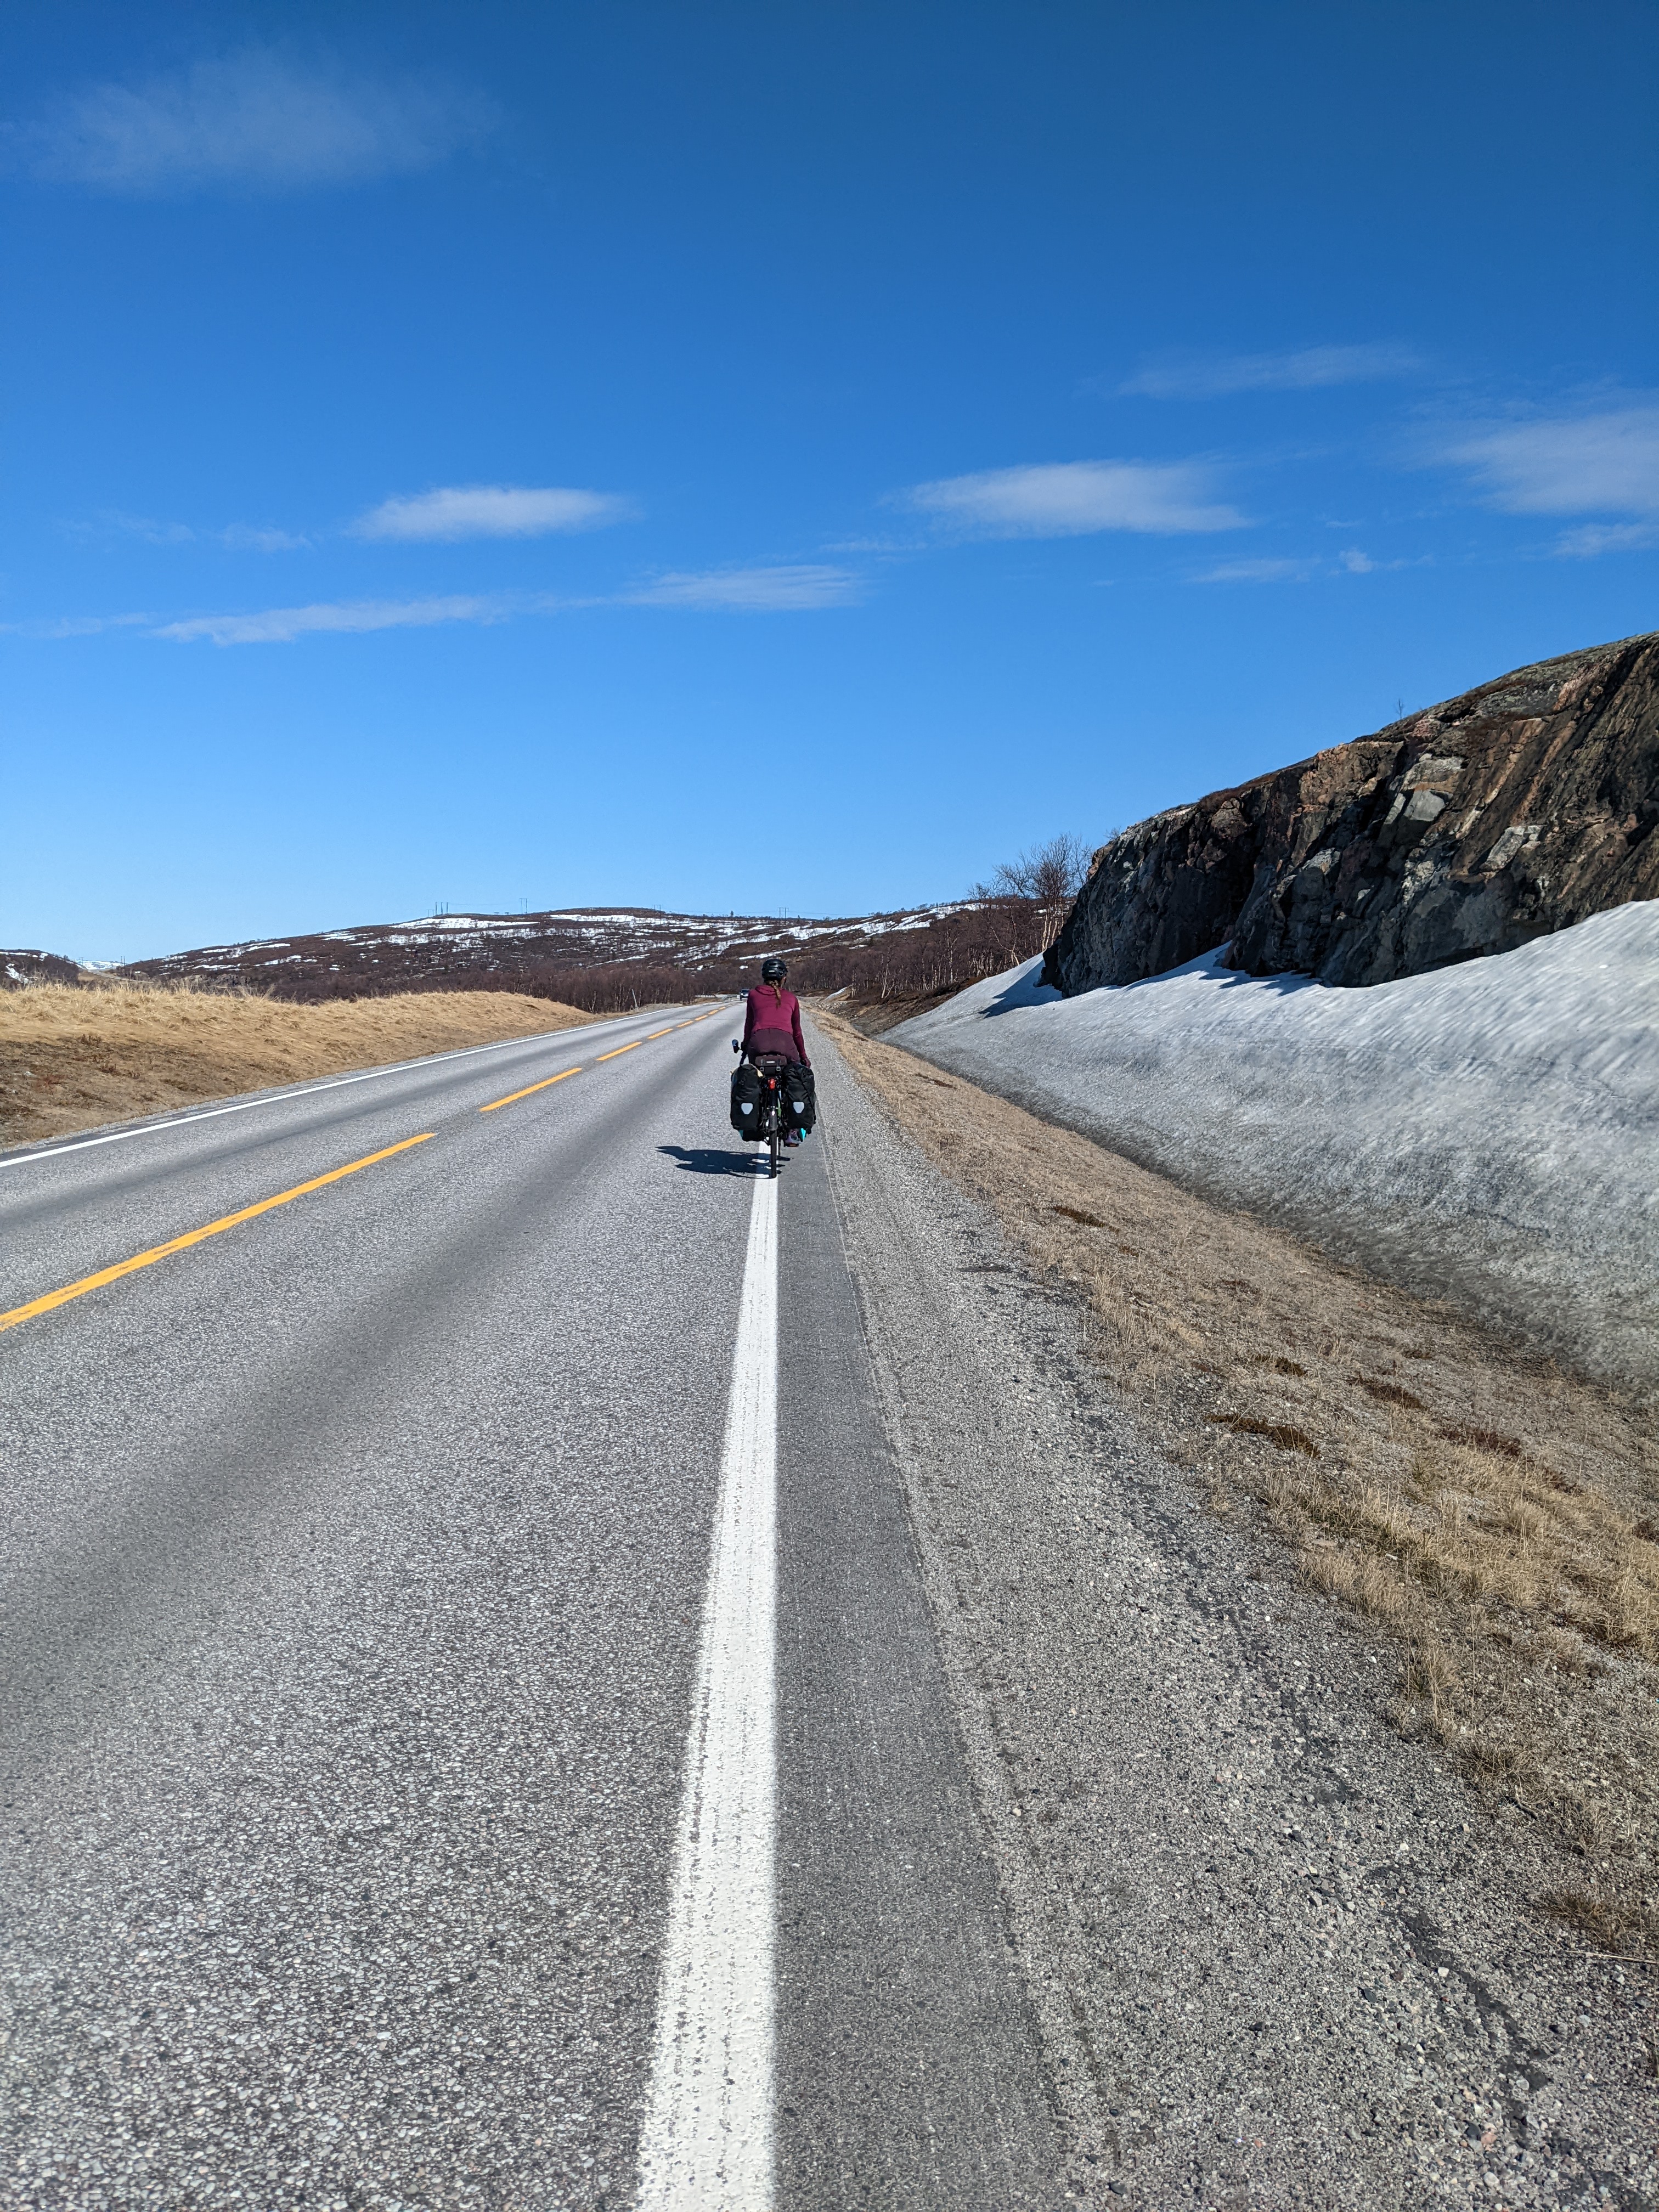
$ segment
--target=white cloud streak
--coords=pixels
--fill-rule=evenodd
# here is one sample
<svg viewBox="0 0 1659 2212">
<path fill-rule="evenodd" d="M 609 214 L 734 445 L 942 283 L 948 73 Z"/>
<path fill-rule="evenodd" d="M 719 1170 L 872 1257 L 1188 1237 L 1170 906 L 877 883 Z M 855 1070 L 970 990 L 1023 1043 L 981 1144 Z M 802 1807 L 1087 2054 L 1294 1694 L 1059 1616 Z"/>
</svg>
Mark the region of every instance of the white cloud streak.
<svg viewBox="0 0 1659 2212">
<path fill-rule="evenodd" d="M 390 499 L 358 519 L 351 526 L 353 535 L 368 539 L 406 542 L 450 542 L 483 538 L 524 538 L 596 528 L 625 519 L 631 511 L 627 501 L 614 495 L 575 489 L 475 485 L 437 489 L 420 495 Z"/>
<path fill-rule="evenodd" d="M 159 625 L 150 633 L 156 637 L 185 643 L 206 641 L 218 646 L 289 642 L 303 635 L 319 634 L 359 634 L 399 628 L 426 627 L 457 623 L 487 623 L 505 621 L 525 603 L 502 596 L 447 595 L 404 601 L 361 600 L 315 604 L 247 613 L 193 617 Z"/>
<path fill-rule="evenodd" d="M 1590 558 L 1608 552 L 1645 550 L 1659 545 L 1659 522 L 1611 525 L 1589 525 L 1565 533 L 1557 542 L 1556 551 L 1565 557 Z"/>
<path fill-rule="evenodd" d="M 1255 584 L 1306 580 L 1313 572 L 1313 562 L 1291 558 L 1259 557 L 1224 563 L 1202 572 L 1192 578 L 1194 582 L 1211 584 L 1249 583 Z"/>
<path fill-rule="evenodd" d="M 344 185 L 424 170 L 483 140 L 495 120 L 492 106 L 475 93 L 422 79 L 377 82 L 295 63 L 268 49 L 256 48 L 133 82 L 92 84 L 65 98 L 32 125 L 9 134 L 16 154 L 37 178 L 143 197 L 226 185 L 274 191 Z"/>
<path fill-rule="evenodd" d="M 1377 561 L 1358 547 L 1349 547 L 1331 559 L 1320 556 L 1297 557 L 1261 556 L 1226 562 L 1194 574 L 1189 580 L 1203 584 L 1267 584 L 1288 581 L 1304 582 L 1316 578 L 1372 575 L 1428 565 L 1432 556 L 1422 556 Z"/>
<path fill-rule="evenodd" d="M 409 599 L 358 599 L 316 603 L 240 613 L 202 614 L 165 621 L 146 615 L 46 619 L 0 626 L 9 633 L 51 640 L 89 635 L 116 628 L 141 628 L 155 638 L 183 644 L 206 642 L 220 647 L 289 643 L 312 635 L 343 635 L 455 624 L 496 625 L 520 616 L 618 607 L 652 607 L 717 612 L 805 612 L 853 604 L 862 595 L 862 580 L 852 572 L 824 566 L 799 564 L 695 573 L 676 571 L 617 593 L 582 596 L 523 592 L 432 595 Z"/>
<path fill-rule="evenodd" d="M 222 544 L 233 550 L 249 550 L 266 553 L 310 549 L 312 540 L 306 536 L 272 527 L 238 525 L 230 526 L 213 534 Z"/>
<path fill-rule="evenodd" d="M 152 546 L 168 547 L 200 544 L 218 544 L 228 550 L 272 552 L 309 549 L 313 541 L 308 537 L 273 527 L 233 524 L 220 529 L 198 529 L 183 523 L 161 521 L 116 510 L 105 510 L 88 522 L 70 522 L 62 526 L 72 537 L 96 541 L 116 536 L 134 537 Z"/>
<path fill-rule="evenodd" d="M 0 633 L 42 641 L 62 641 L 100 635 L 116 629 L 146 628 L 153 624 L 156 617 L 148 613 L 131 612 L 112 616 L 95 617 L 37 617 L 0 624 Z"/>
<path fill-rule="evenodd" d="M 1116 388 L 1120 395 L 1169 399 L 1200 399 L 1255 391 L 1304 391 L 1356 382 L 1407 378 L 1422 368 L 1421 358 L 1409 348 L 1388 343 L 1316 347 L 1293 351 L 1213 357 L 1185 357 L 1147 363 L 1136 375 Z"/>
<path fill-rule="evenodd" d="M 939 525 L 961 535 L 1000 538 L 1053 538 L 1111 532 L 1166 534 L 1213 532 L 1245 526 L 1247 519 L 1231 507 L 1214 501 L 1212 468 L 1200 463 L 1168 464 L 1109 460 L 1020 466 L 944 479 L 916 486 L 899 495 L 903 504 L 933 516 Z"/>
<path fill-rule="evenodd" d="M 1659 522 L 1659 402 L 1646 400 L 1573 416 L 1486 424 L 1449 436 L 1437 443 L 1427 458 L 1467 469 L 1491 504 L 1510 514 L 1546 515 L 1601 514 L 1638 518 L 1641 523 Z M 1562 550 L 1586 554 L 1638 542 L 1627 535 L 1584 530 L 1562 541 Z"/>
<path fill-rule="evenodd" d="M 90 520 L 64 522 L 61 526 L 69 536 L 82 540 L 106 541 L 118 537 L 131 537 L 158 548 L 194 543 L 198 533 L 187 525 L 133 514 L 119 510 L 101 510 Z"/>
<path fill-rule="evenodd" d="M 850 604 L 862 595 L 862 580 L 848 570 L 824 565 L 800 564 L 691 573 L 666 573 L 650 583 L 617 596 L 617 604 L 720 611 L 811 611 Z"/>
</svg>

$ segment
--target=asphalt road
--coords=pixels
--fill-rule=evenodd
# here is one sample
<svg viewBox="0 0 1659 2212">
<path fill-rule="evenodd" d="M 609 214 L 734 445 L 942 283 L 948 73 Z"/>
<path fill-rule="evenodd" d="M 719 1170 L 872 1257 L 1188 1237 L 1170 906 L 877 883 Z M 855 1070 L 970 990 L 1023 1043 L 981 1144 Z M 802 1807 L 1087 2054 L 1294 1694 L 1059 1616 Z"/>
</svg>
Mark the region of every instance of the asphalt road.
<svg viewBox="0 0 1659 2212">
<path fill-rule="evenodd" d="M 1295 1577 L 1263 1529 L 1208 1512 L 1190 1476 L 1139 1437 L 1091 1359 L 1079 1310 L 1014 1263 L 994 1223 L 909 1148 L 824 1045 L 822 1130 L 771 1184 L 725 1126 L 731 1010 L 684 1025 L 631 1018 L 0 1158 L 0 1369 L 6 1505 L 0 1536 L 0 1941 L 7 2018 L 0 2082 L 0 2205 L 33 2208 L 631 2208 L 653 2212 L 794 2212 L 850 2207 L 1044 2212 L 1067 2201 L 1138 2212 L 1659 2206 L 1650 1967 L 1569 1934 L 1535 1904 L 1587 1879 L 1516 1802 L 1481 1798 L 1391 1725 L 1386 1659 Z"/>
<path fill-rule="evenodd" d="M 683 1024 L 641 1017 L 0 1159 L 0 1346 L 7 1511 L 1 1549 L 6 2043 L 0 2193 L 29 2207 L 524 2206 L 684 2205 L 1040 2207 L 1061 2200 L 1054 2098 L 963 1753 L 819 1139 L 769 1186 L 725 1126 L 731 1011 Z M 761 2149 L 740 2186 L 684 2162 L 641 2172 L 641 2135 L 695 2023 L 664 1999 L 672 1953 L 714 2006 L 745 2002 L 761 2027 L 741 2056 Z M 737 1667 L 765 1721 L 732 1811 L 686 1798 Z M 720 1954 L 683 1913 L 689 1833 L 719 1880 L 740 1861 L 765 1911 L 738 1911 Z M 735 1560 L 766 1563 L 769 1633 L 710 1646 L 719 1527 Z M 730 1486 L 741 1357 L 765 1370 L 761 1451 L 776 1545 Z M 773 1240 L 776 1322 L 756 1306 L 757 1219 Z"/>
</svg>

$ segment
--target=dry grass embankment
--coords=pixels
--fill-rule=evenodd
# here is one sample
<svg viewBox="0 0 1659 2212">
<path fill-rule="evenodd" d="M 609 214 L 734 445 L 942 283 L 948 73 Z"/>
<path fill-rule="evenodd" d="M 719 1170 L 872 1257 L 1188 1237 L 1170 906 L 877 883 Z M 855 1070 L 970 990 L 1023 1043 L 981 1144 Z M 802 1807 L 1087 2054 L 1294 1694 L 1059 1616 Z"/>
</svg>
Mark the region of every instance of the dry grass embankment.
<svg viewBox="0 0 1659 2212">
<path fill-rule="evenodd" d="M 269 998 L 123 981 L 85 987 L 37 983 L 0 992 L 0 1146 L 27 1142 L 222 1097 L 461 1048 L 559 1030 L 592 1018 L 572 1008 L 507 993 L 424 993 L 313 1005 L 295 1005 Z"/>
<path fill-rule="evenodd" d="M 1615 1951 L 1659 1943 L 1659 1443 L 1652 1415 L 1489 1335 L 1448 1310 L 1361 1277 L 1249 1216 L 1222 1210 L 1115 1155 L 818 1012 L 854 1070 L 937 1166 L 991 1209 L 1033 1267 L 1082 1295 L 1091 1352 L 1140 1419 L 1197 1479 L 1213 1511 L 1254 1513 L 1285 1547 L 1296 1571 L 1392 1644 L 1400 1665 L 1395 1719 L 1404 1733 L 1431 1735 L 1480 1788 L 1508 1796 L 1583 1853 L 1583 1882 L 1539 1903 Z"/>
</svg>

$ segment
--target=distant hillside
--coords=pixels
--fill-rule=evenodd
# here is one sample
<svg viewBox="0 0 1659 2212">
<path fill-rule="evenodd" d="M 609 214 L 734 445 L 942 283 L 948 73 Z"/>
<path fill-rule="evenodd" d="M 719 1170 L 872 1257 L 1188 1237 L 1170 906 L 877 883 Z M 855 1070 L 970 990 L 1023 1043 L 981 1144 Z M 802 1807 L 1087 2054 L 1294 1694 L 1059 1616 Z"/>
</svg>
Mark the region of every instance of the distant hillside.
<svg viewBox="0 0 1659 2212">
<path fill-rule="evenodd" d="M 929 994 L 960 988 L 1042 948 L 1039 921 L 1031 901 L 983 897 L 866 917 L 818 920 L 676 915 L 641 908 L 586 908 L 515 915 L 464 915 L 351 927 L 314 934 L 205 947 L 131 965 L 119 972 L 138 978 L 196 979 L 307 1002 L 417 990 L 507 989 L 601 1012 L 637 1003 L 679 1002 L 704 994 L 742 990 L 757 980 L 762 959 L 776 952 L 787 957 L 796 988 L 823 993 L 850 986 L 866 992 Z"/>
<path fill-rule="evenodd" d="M 79 981 L 79 971 L 73 960 L 38 950 L 0 950 L 0 988 L 15 988 L 27 983 L 46 982 L 74 984 Z"/>
<path fill-rule="evenodd" d="M 1048 953 L 1044 980 L 1068 994 L 1146 980 L 1227 945 L 1224 965 L 1253 975 L 1312 974 L 1328 984 L 1370 985 L 1510 950 L 1624 904 L 1659 896 L 1659 634 L 1584 650 L 1521 669 L 1369 736 L 1130 827 L 1101 847 L 1066 923 Z"/>
</svg>

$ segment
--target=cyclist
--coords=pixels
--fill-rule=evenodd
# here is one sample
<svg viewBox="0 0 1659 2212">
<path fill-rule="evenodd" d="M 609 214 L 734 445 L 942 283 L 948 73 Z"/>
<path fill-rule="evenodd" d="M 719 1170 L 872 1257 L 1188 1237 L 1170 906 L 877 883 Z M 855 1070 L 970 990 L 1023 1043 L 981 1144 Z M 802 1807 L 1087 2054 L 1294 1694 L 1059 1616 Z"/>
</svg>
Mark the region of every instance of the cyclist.
<svg viewBox="0 0 1659 2212">
<path fill-rule="evenodd" d="M 744 1056 L 774 1054 L 811 1069 L 803 1038 L 799 1000 L 786 988 L 788 970 L 783 959 L 773 956 L 762 963 L 762 982 L 748 993 L 743 1048 Z M 783 1141 L 793 1147 L 800 1142 L 799 1132 L 791 1129 Z"/>
</svg>

